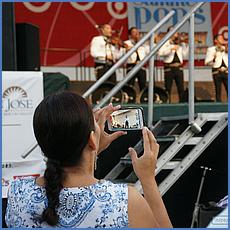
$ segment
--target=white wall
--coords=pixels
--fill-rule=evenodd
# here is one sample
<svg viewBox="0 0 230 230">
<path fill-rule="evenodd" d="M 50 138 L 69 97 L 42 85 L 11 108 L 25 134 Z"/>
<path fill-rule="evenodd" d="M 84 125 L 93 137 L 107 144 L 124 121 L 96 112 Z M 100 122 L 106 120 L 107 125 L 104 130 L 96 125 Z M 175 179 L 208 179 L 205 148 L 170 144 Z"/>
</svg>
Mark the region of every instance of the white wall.
<svg viewBox="0 0 230 230">
<path fill-rule="evenodd" d="M 41 67 L 41 71 L 46 72 L 60 72 L 69 77 L 70 80 L 77 80 L 79 81 L 84 80 L 88 81 L 92 80 L 95 81 L 96 79 L 95 80 L 94 68 L 92 67 Z M 207 67 L 196 67 L 194 77 L 195 81 L 212 81 L 212 77 L 211 68 Z M 162 81 L 164 80 L 164 76 L 163 69 L 164 68 L 160 67 L 155 70 L 155 77 L 156 81 Z M 118 69 L 117 72 L 117 80 L 119 81 L 123 78 L 124 74 L 123 69 Z M 184 80 L 188 82 L 188 68 L 184 68 Z M 148 79 L 148 70 L 147 72 L 147 81 Z"/>
</svg>

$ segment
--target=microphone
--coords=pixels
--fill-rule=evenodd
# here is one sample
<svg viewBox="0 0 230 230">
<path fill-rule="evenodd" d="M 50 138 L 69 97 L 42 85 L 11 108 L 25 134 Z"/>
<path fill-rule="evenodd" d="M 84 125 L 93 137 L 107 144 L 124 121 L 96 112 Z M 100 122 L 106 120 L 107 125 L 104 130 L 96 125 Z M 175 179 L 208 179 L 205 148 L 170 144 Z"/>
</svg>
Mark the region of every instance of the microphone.
<svg viewBox="0 0 230 230">
<path fill-rule="evenodd" d="M 202 166 L 199 167 L 202 169 L 203 169 L 211 171 L 212 169 L 208 167 Z"/>
</svg>

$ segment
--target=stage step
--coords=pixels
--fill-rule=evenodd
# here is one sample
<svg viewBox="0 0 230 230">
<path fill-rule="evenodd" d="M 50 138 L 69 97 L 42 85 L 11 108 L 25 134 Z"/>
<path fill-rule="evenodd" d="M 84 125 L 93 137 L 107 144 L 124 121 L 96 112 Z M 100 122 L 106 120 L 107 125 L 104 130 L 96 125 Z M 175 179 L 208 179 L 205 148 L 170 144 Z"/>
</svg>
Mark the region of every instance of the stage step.
<svg viewBox="0 0 230 230">
<path fill-rule="evenodd" d="M 206 113 L 201 114 L 197 114 L 195 122 L 198 126 L 202 128 L 201 132 L 197 133 L 194 131 L 193 127 L 188 125 L 188 120 L 184 118 L 173 118 L 170 122 L 169 118 L 158 121 L 153 127 L 151 131 L 155 134 L 157 140 L 160 144 L 160 148 L 156 171 L 155 170 L 156 177 L 162 170 L 171 171 L 171 173 L 166 173 L 163 179 L 161 175 L 159 188 L 162 195 L 166 193 L 168 190 L 191 165 L 202 153 L 207 147 L 223 130 L 227 125 L 228 117 L 227 113 Z M 119 163 L 106 175 L 105 179 L 116 181 L 116 180 L 131 183 L 135 183 L 135 187 L 142 193 L 142 188 L 140 183 L 133 170 L 131 160 L 129 154 L 127 154 L 121 158 Z M 141 139 L 134 148 L 140 157 L 143 152 L 143 142 Z M 176 129 L 181 131 L 181 135 L 171 135 Z M 167 131 L 163 131 L 163 127 L 168 127 Z M 167 135 L 161 136 L 157 135 L 163 133 Z"/>
</svg>

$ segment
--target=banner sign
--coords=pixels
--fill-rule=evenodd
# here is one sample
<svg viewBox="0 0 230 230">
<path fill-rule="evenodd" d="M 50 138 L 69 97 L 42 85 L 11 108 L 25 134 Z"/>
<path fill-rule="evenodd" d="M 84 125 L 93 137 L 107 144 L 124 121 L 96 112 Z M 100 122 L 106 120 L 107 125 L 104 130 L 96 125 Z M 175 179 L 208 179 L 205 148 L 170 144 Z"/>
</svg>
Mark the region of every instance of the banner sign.
<svg viewBox="0 0 230 230">
<path fill-rule="evenodd" d="M 35 109 L 43 98 L 43 77 L 42 72 L 3 72 L 2 73 L 2 177 L 2 194 L 4 198 L 6 195 L 7 189 L 11 180 L 18 176 L 28 176 L 40 174 L 44 167 L 43 157 L 40 150 L 37 146 L 33 131 L 32 121 Z"/>
<path fill-rule="evenodd" d="M 144 32 L 148 32 L 171 11 L 174 9 L 175 13 L 169 20 L 169 21 L 162 26 L 157 33 L 162 32 L 166 32 L 169 26 L 177 24 L 181 19 L 185 15 L 186 15 L 193 6 L 193 5 L 197 3 L 186 1 L 188 2 L 173 2 L 129 2 L 128 13 L 128 23 L 129 27 L 137 27 L 140 31 Z M 195 21 L 195 32 L 207 32 L 206 41 L 205 45 L 210 46 L 213 44 L 212 41 L 213 36 L 212 29 L 210 3 L 207 2 L 200 8 L 196 11 L 194 15 Z M 188 21 L 180 28 L 179 32 L 183 32 L 188 33 L 189 23 Z"/>
<path fill-rule="evenodd" d="M 142 3 L 134 2 L 43 2 L 15 2 L 15 19 L 16 23 L 30 23 L 39 27 L 40 31 L 40 57 L 42 66 L 58 66 L 62 67 L 83 66 L 94 66 L 93 58 L 90 55 L 89 49 L 92 37 L 99 34 L 98 30 L 95 26 L 105 23 L 110 24 L 115 31 L 119 31 L 123 40 L 128 39 L 128 28 L 131 26 L 137 26 L 145 33 L 170 10 L 175 9 L 176 13 L 166 26 L 161 29 L 164 33 L 168 26 L 176 23 L 190 8 L 193 3 L 192 1 L 182 2 L 156 2 L 152 3 L 147 1 Z M 206 2 L 195 14 L 195 31 L 204 33 L 196 40 L 203 42 L 205 38 L 206 46 L 212 44 L 212 34 L 220 33 L 224 35 L 226 42 L 228 38 L 228 1 L 222 2 Z"/>
<path fill-rule="evenodd" d="M 30 23 L 36 25 L 40 28 L 41 66 L 94 66 L 93 58 L 90 55 L 89 48 L 90 50 L 90 43 L 93 37 L 100 34 L 96 25 L 100 25 L 106 23 L 110 24 L 114 30 L 118 30 L 121 31 L 121 38 L 126 40 L 128 28 L 127 15 L 127 2 L 57 2 L 19 2 L 15 3 L 15 17 L 16 23 Z"/>
</svg>

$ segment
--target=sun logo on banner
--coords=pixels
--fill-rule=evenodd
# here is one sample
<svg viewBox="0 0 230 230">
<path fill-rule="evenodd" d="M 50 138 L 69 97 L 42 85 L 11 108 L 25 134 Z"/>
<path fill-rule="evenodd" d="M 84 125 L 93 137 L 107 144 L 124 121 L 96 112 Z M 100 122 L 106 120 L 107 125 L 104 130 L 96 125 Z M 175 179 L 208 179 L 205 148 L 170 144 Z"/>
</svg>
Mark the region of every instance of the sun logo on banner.
<svg viewBox="0 0 230 230">
<path fill-rule="evenodd" d="M 17 98 L 26 98 L 27 96 L 27 94 L 25 90 L 20 87 L 16 86 L 12 86 L 8 88 L 4 91 L 3 96 L 3 98 L 12 98 L 10 99 Z"/>
<path fill-rule="evenodd" d="M 11 86 L 4 91 L 2 97 L 2 108 L 5 114 L 6 113 L 10 113 L 8 112 L 13 111 L 16 113 L 13 115 L 17 115 L 16 112 L 16 111 L 22 113 L 26 113 L 26 111 L 30 113 L 32 112 L 33 106 L 33 101 L 29 98 L 28 97 L 27 92 L 22 88 L 18 86 Z"/>
</svg>

